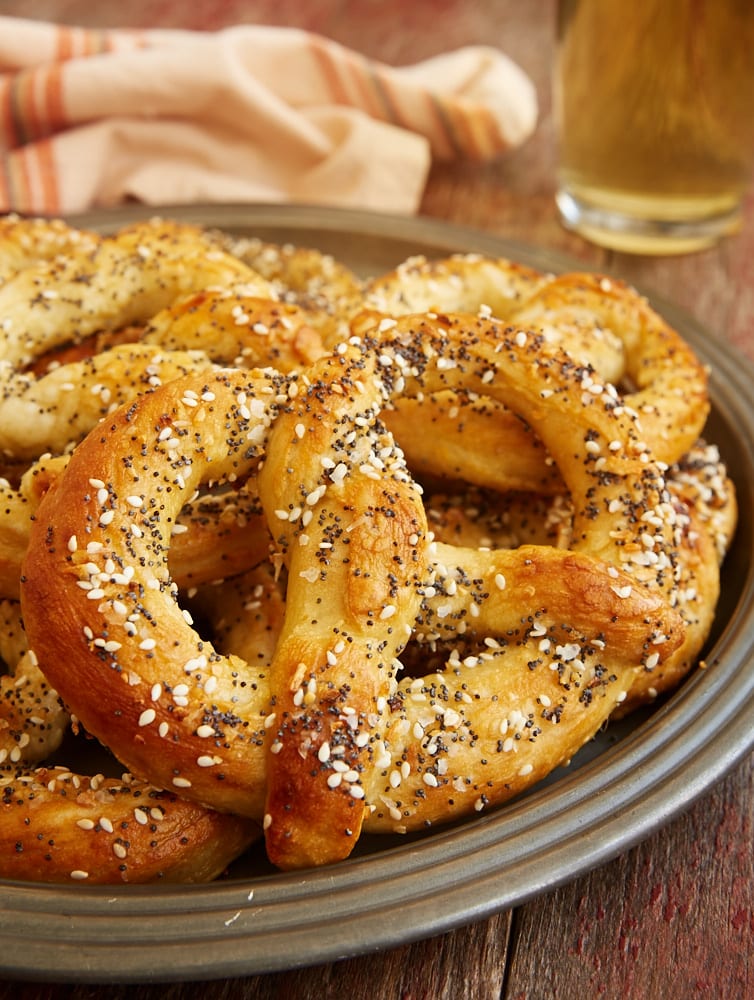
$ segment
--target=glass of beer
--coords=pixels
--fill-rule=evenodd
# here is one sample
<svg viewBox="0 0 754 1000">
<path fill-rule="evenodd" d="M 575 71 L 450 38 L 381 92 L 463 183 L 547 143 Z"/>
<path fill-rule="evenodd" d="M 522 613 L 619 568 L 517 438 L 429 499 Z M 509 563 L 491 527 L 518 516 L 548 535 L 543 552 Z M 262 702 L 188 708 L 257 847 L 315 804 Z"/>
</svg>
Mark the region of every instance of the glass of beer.
<svg viewBox="0 0 754 1000">
<path fill-rule="evenodd" d="M 754 0 L 561 0 L 558 10 L 558 39 L 554 80 L 554 110 L 560 146 L 557 203 L 563 223 L 599 245 L 636 253 L 680 253 L 699 249 L 738 229 L 742 202 L 754 171 Z"/>
</svg>

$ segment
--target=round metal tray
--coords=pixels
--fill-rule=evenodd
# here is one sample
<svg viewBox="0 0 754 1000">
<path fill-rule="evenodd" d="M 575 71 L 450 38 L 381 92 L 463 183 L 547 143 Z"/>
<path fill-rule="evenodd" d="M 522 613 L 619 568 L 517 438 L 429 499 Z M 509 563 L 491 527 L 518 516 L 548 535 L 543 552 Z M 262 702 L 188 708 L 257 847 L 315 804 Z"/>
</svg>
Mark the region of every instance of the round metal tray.
<svg viewBox="0 0 754 1000">
<path fill-rule="evenodd" d="M 735 482 L 743 518 L 724 569 L 721 601 L 704 668 L 694 672 L 674 695 L 652 711 L 635 714 L 596 737 L 572 762 L 524 797 L 485 815 L 424 836 L 407 839 L 364 839 L 353 858 L 327 869 L 278 874 L 253 855 L 240 861 L 225 880 L 201 887 L 79 887 L 0 882 L 0 968 L 8 978 L 88 982 L 170 981 L 239 976 L 340 959 L 442 932 L 520 903 L 609 860 L 669 821 L 730 770 L 754 745 L 754 546 L 750 513 L 754 507 L 754 368 L 670 303 L 653 301 L 710 366 L 713 407 L 706 434 L 718 444 Z M 504 256 L 541 269 L 559 271 L 584 265 L 486 234 L 433 221 L 321 208 L 223 205 L 161 208 L 158 214 L 274 241 L 313 246 L 332 253 L 363 275 L 381 273 L 412 254 L 434 256 L 469 251 Z M 76 223 L 106 230 L 157 212 L 138 207 L 76 218 Z"/>
</svg>

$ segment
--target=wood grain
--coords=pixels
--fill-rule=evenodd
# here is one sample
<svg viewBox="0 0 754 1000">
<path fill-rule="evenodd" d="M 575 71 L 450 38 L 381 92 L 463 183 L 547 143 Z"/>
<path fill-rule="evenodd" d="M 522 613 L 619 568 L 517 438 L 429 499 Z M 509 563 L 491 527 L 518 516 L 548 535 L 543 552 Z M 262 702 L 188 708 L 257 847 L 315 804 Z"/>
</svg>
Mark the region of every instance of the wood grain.
<svg viewBox="0 0 754 1000">
<path fill-rule="evenodd" d="M 213 982 L 108 986 L 0 982 L 0 1000 L 153 1000 L 178 1000 L 199 995 L 208 1000 L 311 1000 L 322 997 L 481 1000 L 712 998 L 754 997 L 754 854 L 751 820 L 754 810 L 754 769 L 749 758 L 676 820 L 609 864 L 509 912 L 431 939 L 360 958 L 271 975 Z M 541 104 L 538 133 L 521 149 L 489 166 L 435 164 L 422 203 L 422 213 L 569 254 L 590 267 L 609 270 L 682 306 L 717 336 L 754 360 L 754 197 L 748 197 L 743 233 L 706 252 L 682 257 L 644 258 L 606 252 L 565 231 L 557 221 L 553 200 L 556 151 L 549 93 L 553 46 L 554 0 L 526 3 L 509 0 L 470 3 L 465 0 L 310 0 L 196 0 L 191 4 L 131 0 L 130 5 L 91 4 L 83 0 L 5 0 L 3 13 L 54 19 L 75 23 L 212 29 L 243 22 L 296 25 L 321 32 L 386 62 L 405 63 L 463 44 L 498 44 L 519 62 L 535 82 Z"/>
</svg>

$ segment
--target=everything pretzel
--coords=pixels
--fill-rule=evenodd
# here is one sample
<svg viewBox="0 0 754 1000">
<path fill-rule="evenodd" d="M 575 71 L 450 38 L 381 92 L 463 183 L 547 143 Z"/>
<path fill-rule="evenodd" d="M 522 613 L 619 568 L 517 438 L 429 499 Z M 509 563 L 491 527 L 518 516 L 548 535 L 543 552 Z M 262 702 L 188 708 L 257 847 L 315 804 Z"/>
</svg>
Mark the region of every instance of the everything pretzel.
<svg viewBox="0 0 754 1000">
<path fill-rule="evenodd" d="M 257 835 L 257 826 L 234 816 L 220 815 L 123 774 L 119 779 L 99 775 L 83 776 L 61 766 L 33 767 L 57 751 L 70 725 L 69 717 L 26 646 L 17 603 L 3 600 L 0 604 L 0 657 L 14 668 L 0 679 L 0 871 L 4 877 L 49 882 L 81 881 L 89 884 L 164 880 L 180 882 L 206 881 L 217 876 Z"/>
<path fill-rule="evenodd" d="M 536 338 L 509 338 L 492 322 L 438 333 L 421 325 L 387 341 L 383 335 L 325 358 L 307 372 L 305 393 L 279 375 L 246 376 L 234 371 L 169 383 L 120 410 L 76 449 L 64 474 L 42 502 L 24 567 L 23 608 L 31 646 L 88 731 L 106 741 L 129 769 L 208 805 L 265 818 L 268 853 L 283 868 L 334 860 L 351 850 L 365 813 L 373 813 L 366 794 L 381 726 L 404 737 L 404 716 L 388 713 L 397 655 L 406 644 L 432 575 L 422 507 L 399 453 L 376 421 L 380 408 L 410 380 L 417 387 L 478 384 L 509 398 L 514 391 L 484 374 L 519 365 L 527 373 L 526 388 L 516 383 L 522 409 L 539 408 L 540 393 L 564 381 L 581 400 L 581 385 L 566 358 L 542 360 Z M 289 564 L 285 622 L 269 672 L 218 654 L 189 627 L 171 595 L 166 559 L 169 540 L 162 531 L 205 473 L 217 478 L 250 472 L 264 447 L 267 425 L 273 428 L 258 486 L 274 537 Z M 601 724 L 642 662 L 661 661 L 682 641 L 682 626 L 663 601 L 592 555 L 615 554 L 614 532 L 633 533 L 625 518 L 657 504 L 658 472 L 638 455 L 606 453 L 622 485 L 599 485 L 606 502 L 626 492 L 596 540 L 583 541 L 584 556 L 548 549 L 540 583 L 551 600 L 553 559 L 585 560 L 601 601 L 580 605 L 585 618 L 576 629 L 615 642 L 616 684 L 606 679 L 604 696 L 574 708 L 578 723 L 549 730 L 540 740 L 556 744 L 550 755 L 566 759 Z M 571 399 L 562 395 L 562 423 L 575 428 L 585 458 L 569 476 L 577 497 L 592 493 L 589 421 L 573 421 Z M 611 436 L 622 430 L 628 451 L 635 438 L 633 422 L 603 404 L 589 411 Z M 65 673 L 51 662 L 51 633 L 38 616 L 43 606 L 60 624 L 54 647 L 65 652 Z M 490 802 L 526 785 L 532 770 L 494 787 Z M 594 618 L 596 607 L 614 609 L 607 621 Z M 457 370 L 452 361 L 469 353 L 474 360 Z M 169 452 L 165 442 L 178 434 L 183 446 Z M 459 810 L 472 807 L 467 797 L 455 797 Z M 132 470 L 122 482 L 123 456 Z M 98 638 L 112 646 L 103 657 Z M 175 690 L 185 711 L 176 712 Z M 169 737 L 171 754 L 160 752 Z M 266 689 L 273 700 L 257 700 Z"/>
<path fill-rule="evenodd" d="M 353 271 L 331 255 L 314 248 L 287 244 L 276 244 L 256 238 L 230 237 L 216 234 L 222 245 L 272 284 L 274 297 L 303 308 L 312 324 L 321 335 L 326 346 L 333 347 L 347 334 L 349 317 L 362 307 L 363 285 Z"/>
<path fill-rule="evenodd" d="M 112 331 L 145 321 L 187 293 L 213 285 L 245 284 L 256 294 L 269 292 L 269 285 L 237 259 L 221 251 L 198 228 L 157 220 L 131 226 L 90 246 L 85 240 L 81 252 L 47 259 L 16 272 L 0 289 L 0 315 L 2 319 L 2 348 L 0 358 L 0 448 L 7 457 L 33 459 L 45 450 L 60 451 L 83 430 L 88 430 L 110 407 L 138 392 L 138 383 L 176 375 L 183 365 L 185 370 L 208 364 L 205 354 L 177 353 L 173 359 L 152 348 L 128 345 L 53 371 L 39 379 L 23 370 L 47 350 L 105 331 Z"/>
<path fill-rule="evenodd" d="M 97 234 L 70 226 L 60 219 L 28 218 L 15 215 L 0 217 L 0 285 L 17 273 L 31 266 L 65 256 L 88 254 L 96 249 L 101 239 Z"/>
<path fill-rule="evenodd" d="M 563 346 L 575 360 L 593 366 L 600 380 L 627 387 L 620 401 L 640 417 L 641 434 L 658 460 L 675 463 L 700 435 L 709 410 L 706 371 L 685 342 L 634 290 L 622 282 L 599 275 L 577 273 L 549 276 L 504 260 L 460 254 L 437 262 L 415 257 L 403 263 L 398 269 L 366 285 L 365 304 L 385 314 L 482 312 L 523 328 L 537 329 L 548 342 Z M 476 457 L 483 453 L 496 468 L 495 485 L 501 489 L 525 489 L 552 492 L 560 488 L 547 465 L 546 452 L 516 417 L 483 397 L 466 403 L 446 394 L 431 406 L 403 400 L 389 419 L 389 426 L 403 442 L 413 466 L 424 473 L 453 472 L 457 477 L 482 485 L 490 483 Z M 485 446 L 469 450 L 465 442 L 470 438 Z M 416 427 L 425 427 L 431 421 L 429 433 L 416 434 Z"/>
</svg>

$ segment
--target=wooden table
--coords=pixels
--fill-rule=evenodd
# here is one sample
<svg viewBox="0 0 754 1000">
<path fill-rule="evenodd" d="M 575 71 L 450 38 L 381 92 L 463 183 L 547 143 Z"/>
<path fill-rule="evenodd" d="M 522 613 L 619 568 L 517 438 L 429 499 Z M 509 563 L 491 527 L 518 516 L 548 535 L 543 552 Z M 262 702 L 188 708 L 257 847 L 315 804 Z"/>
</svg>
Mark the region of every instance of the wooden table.
<svg viewBox="0 0 754 1000">
<path fill-rule="evenodd" d="M 294 1000 L 334 996 L 415 1000 L 446 998 L 632 998 L 677 997 L 742 998 L 754 995 L 754 852 L 751 823 L 754 806 L 754 770 L 748 758 L 681 817 L 611 863 L 527 904 L 471 926 L 387 952 L 306 969 L 237 980 L 190 984 L 97 987 L 0 983 L 0 998 L 182 998 L 200 994 L 209 1000 L 231 997 L 249 1000 L 281 996 Z M 491 166 L 439 165 L 433 169 L 422 205 L 423 214 L 485 229 L 506 237 L 565 252 L 596 268 L 609 269 L 683 307 L 717 335 L 754 359 L 754 194 L 748 198 L 744 231 L 713 249 L 685 257 L 645 258 L 608 253 L 565 231 L 558 223 L 553 203 L 554 149 L 549 93 L 554 17 L 552 0 L 524 4 L 513 0 L 415 0 L 410 4 L 399 0 L 229 0 L 225 3 L 133 0 L 127 5 L 92 5 L 80 0 L 38 0 L 32 3 L 5 0 L 3 12 L 93 25 L 180 26 L 211 29 L 238 22 L 294 24 L 320 31 L 375 58 L 398 63 L 411 62 L 449 48 L 472 43 L 496 44 L 514 56 L 536 83 L 542 108 L 538 132 L 522 149 Z"/>
</svg>

